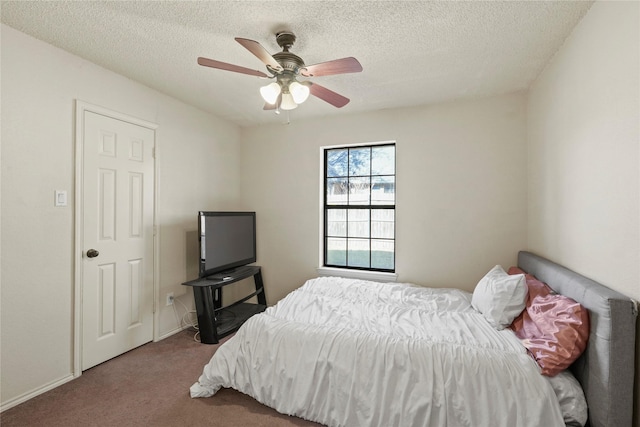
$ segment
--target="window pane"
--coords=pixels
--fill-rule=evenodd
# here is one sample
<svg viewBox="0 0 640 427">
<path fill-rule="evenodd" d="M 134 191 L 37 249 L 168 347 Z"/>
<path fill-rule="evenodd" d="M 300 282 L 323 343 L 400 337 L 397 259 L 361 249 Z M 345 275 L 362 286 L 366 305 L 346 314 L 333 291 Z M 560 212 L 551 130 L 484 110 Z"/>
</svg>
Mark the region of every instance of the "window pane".
<svg viewBox="0 0 640 427">
<path fill-rule="evenodd" d="M 328 177 L 336 177 L 347 176 L 348 168 L 348 149 L 337 149 L 335 150 L 328 150 L 327 153 L 327 165 L 326 165 Z"/>
<path fill-rule="evenodd" d="M 334 205 L 347 204 L 348 198 L 348 190 L 349 186 L 348 182 L 346 178 L 328 178 L 326 188 L 327 193 L 326 198 L 326 203 L 329 205 Z"/>
<path fill-rule="evenodd" d="M 381 146 L 372 148 L 371 175 L 395 175 L 395 146 Z"/>
<path fill-rule="evenodd" d="M 349 205 L 370 205 L 370 195 L 371 181 L 370 177 L 359 177 L 355 178 L 349 178 Z"/>
<path fill-rule="evenodd" d="M 352 209 L 348 211 L 348 237 L 360 237 L 369 238 L 370 222 L 369 216 L 370 214 L 368 209 Z"/>
<path fill-rule="evenodd" d="M 326 213 L 327 217 L 327 231 L 325 235 L 335 237 L 346 237 L 347 233 L 347 211 L 344 209 L 328 209 Z"/>
<path fill-rule="evenodd" d="M 364 148 L 350 149 L 349 152 L 349 176 L 359 176 L 370 175 L 370 167 L 371 157 L 370 159 L 371 149 L 368 147 Z"/>
<path fill-rule="evenodd" d="M 394 263 L 394 241 L 386 240 L 371 240 L 371 268 L 386 269 L 392 270 L 395 268 Z"/>
<path fill-rule="evenodd" d="M 375 209 L 371 211 L 371 238 L 380 238 L 393 239 L 395 234 L 394 226 L 395 224 L 395 210 L 391 209 Z"/>
<path fill-rule="evenodd" d="M 378 177 L 372 177 L 371 192 L 371 204 L 388 205 L 395 205 L 395 176 L 380 176 Z"/>
<path fill-rule="evenodd" d="M 363 267 L 368 268 L 370 265 L 369 259 L 370 255 L 369 248 L 369 239 L 348 239 L 348 250 L 347 265 L 353 267 Z"/>
<path fill-rule="evenodd" d="M 346 266 L 346 239 L 340 238 L 326 238 L 326 263 L 330 265 Z"/>
</svg>

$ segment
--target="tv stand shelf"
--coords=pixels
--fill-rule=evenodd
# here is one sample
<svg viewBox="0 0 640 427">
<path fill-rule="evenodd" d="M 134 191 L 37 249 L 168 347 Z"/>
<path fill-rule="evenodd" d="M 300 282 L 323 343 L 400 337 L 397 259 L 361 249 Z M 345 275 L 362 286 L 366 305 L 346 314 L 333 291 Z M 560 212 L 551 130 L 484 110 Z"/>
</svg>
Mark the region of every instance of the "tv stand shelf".
<svg viewBox="0 0 640 427">
<path fill-rule="evenodd" d="M 250 317 L 266 309 L 266 300 L 260 266 L 243 266 L 234 270 L 182 283 L 193 288 L 201 342 L 208 344 L 218 344 L 219 339 L 237 330 Z M 222 289 L 226 286 L 250 277 L 254 277 L 255 291 L 227 306 L 222 306 Z M 245 302 L 254 297 L 258 300 L 257 304 Z"/>
</svg>

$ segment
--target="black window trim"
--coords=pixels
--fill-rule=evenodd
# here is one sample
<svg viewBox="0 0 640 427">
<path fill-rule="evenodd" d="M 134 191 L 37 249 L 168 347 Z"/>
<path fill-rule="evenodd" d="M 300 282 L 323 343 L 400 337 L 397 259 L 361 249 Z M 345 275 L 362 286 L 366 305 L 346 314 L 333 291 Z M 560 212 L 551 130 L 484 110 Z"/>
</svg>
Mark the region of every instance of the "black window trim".
<svg viewBox="0 0 640 427">
<path fill-rule="evenodd" d="M 395 274 L 396 256 L 396 221 L 394 213 L 394 234 L 392 239 L 388 238 L 374 239 L 377 240 L 391 240 L 394 242 L 393 261 L 394 269 L 388 269 L 328 264 L 327 261 L 327 239 L 328 217 L 327 212 L 331 209 L 344 209 L 348 210 L 357 209 L 367 209 L 370 213 L 374 209 L 392 209 L 395 213 L 396 205 L 396 200 L 394 196 L 394 204 L 376 205 L 371 204 L 363 205 L 327 205 L 327 186 L 328 176 L 328 164 L 327 160 L 328 152 L 334 150 L 347 149 L 370 148 L 388 146 L 393 146 L 395 151 L 396 141 L 386 141 L 384 142 L 347 145 L 339 145 L 322 147 L 323 159 L 323 169 L 322 184 L 323 194 L 322 198 L 323 202 L 323 227 L 322 236 L 323 242 L 322 267 L 349 270 L 356 270 L 370 272 L 391 273 Z M 394 174 L 376 175 L 354 175 L 353 177 L 393 176 L 395 184 L 397 175 L 396 165 L 397 159 L 394 154 Z M 369 265 L 371 265 L 371 245 L 369 245 Z M 367 239 L 371 244 L 371 232 Z M 347 253 L 347 264 L 348 262 L 348 251 Z M 347 176 L 351 177 L 347 172 Z"/>
</svg>

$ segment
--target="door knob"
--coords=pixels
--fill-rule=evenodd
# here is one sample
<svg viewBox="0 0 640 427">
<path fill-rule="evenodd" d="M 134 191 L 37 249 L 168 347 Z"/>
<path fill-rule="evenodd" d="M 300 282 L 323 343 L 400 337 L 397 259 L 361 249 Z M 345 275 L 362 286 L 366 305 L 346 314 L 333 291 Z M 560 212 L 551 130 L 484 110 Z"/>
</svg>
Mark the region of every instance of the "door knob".
<svg viewBox="0 0 640 427">
<path fill-rule="evenodd" d="M 98 257 L 99 253 L 97 250 L 93 249 L 89 249 L 86 253 L 87 257 L 90 258 Z"/>
</svg>

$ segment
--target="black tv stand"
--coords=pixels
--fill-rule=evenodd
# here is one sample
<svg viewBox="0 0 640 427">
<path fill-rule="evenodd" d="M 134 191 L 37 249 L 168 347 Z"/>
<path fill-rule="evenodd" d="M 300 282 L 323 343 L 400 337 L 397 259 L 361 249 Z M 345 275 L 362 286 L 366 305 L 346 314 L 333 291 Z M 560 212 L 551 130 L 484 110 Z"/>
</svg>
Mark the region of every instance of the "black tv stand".
<svg viewBox="0 0 640 427">
<path fill-rule="evenodd" d="M 236 269 L 182 283 L 193 288 L 201 342 L 208 344 L 218 344 L 219 339 L 237 330 L 248 318 L 266 309 L 266 300 L 260 266 L 244 266 Z M 222 307 L 222 287 L 253 276 L 256 291 L 227 306 Z M 247 303 L 252 297 L 257 297 L 258 304 Z"/>
<path fill-rule="evenodd" d="M 250 270 L 254 266 L 243 266 L 227 270 L 205 277 L 206 280 L 211 280 L 220 281 L 222 280 L 227 281 L 233 279 L 235 276 L 243 274 L 246 270 Z"/>
</svg>

